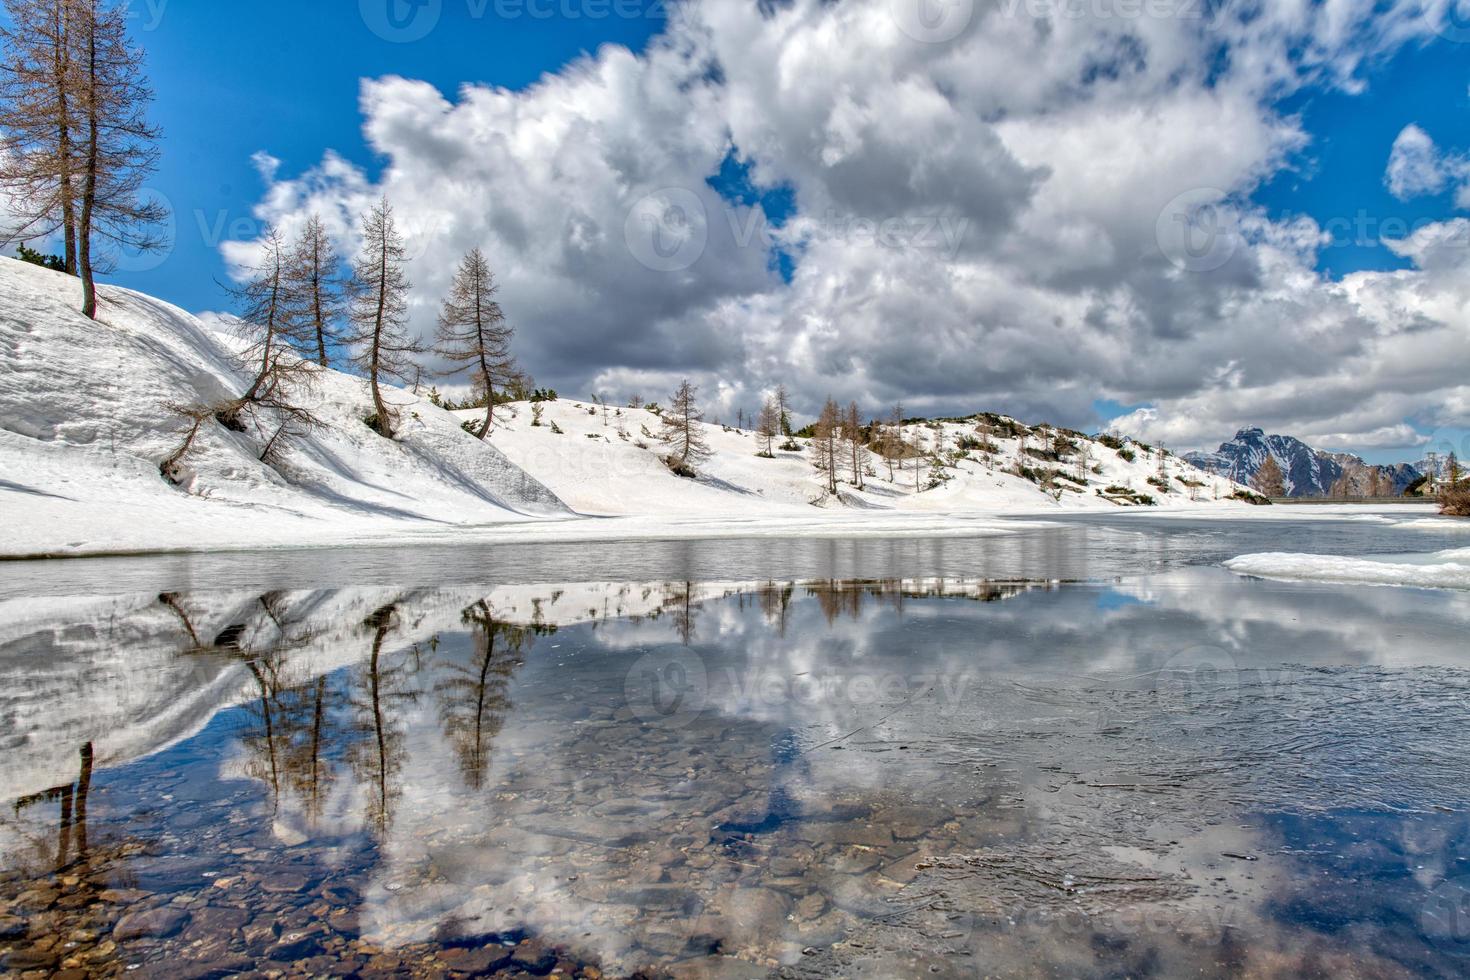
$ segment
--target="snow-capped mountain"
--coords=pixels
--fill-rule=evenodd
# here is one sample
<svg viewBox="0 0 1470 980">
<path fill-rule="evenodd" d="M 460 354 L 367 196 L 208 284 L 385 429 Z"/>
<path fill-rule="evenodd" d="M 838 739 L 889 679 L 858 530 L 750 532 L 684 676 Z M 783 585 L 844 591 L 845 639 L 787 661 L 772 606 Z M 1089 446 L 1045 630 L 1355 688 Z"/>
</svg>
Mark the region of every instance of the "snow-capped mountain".
<svg viewBox="0 0 1470 980">
<path fill-rule="evenodd" d="M 1367 495 L 1373 490 L 1374 477 L 1377 473 L 1379 495 L 1396 496 L 1419 478 L 1421 472 L 1413 465 L 1373 466 L 1355 455 L 1318 450 L 1291 436 L 1265 433 L 1261 428 L 1241 429 L 1230 442 L 1223 443 L 1215 453 L 1186 453 L 1182 458 L 1199 468 L 1249 484 L 1269 456 L 1275 459 L 1282 471 L 1287 495 L 1294 497 L 1326 497 L 1346 475 L 1351 495 Z"/>
</svg>

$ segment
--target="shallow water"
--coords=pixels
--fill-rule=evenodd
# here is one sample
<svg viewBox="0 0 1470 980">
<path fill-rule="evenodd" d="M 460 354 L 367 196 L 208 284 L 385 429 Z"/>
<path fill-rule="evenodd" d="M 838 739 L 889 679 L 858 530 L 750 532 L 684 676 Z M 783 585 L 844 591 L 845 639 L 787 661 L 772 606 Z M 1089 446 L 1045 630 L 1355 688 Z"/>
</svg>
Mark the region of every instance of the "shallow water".
<svg viewBox="0 0 1470 980">
<path fill-rule="evenodd" d="M 1470 968 L 1469 598 L 1461 593 L 1262 582 L 1233 576 L 1214 563 L 1256 549 L 1387 552 L 1440 548 L 1434 533 L 1360 523 L 1090 521 L 973 540 L 661 543 L 570 549 L 479 549 L 62 563 L 6 568 L 0 646 L 0 840 L 0 961 L 7 972 L 221 976 L 252 971 L 439 975 L 498 971 L 595 975 L 1102 976 L 1458 976 Z"/>
</svg>

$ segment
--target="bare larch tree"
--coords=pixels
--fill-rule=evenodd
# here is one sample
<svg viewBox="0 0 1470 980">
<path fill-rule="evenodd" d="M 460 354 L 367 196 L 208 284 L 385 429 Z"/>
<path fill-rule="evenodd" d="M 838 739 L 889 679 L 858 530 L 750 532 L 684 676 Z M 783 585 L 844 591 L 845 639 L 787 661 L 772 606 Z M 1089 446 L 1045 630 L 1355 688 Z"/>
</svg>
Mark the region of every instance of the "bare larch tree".
<svg viewBox="0 0 1470 980">
<path fill-rule="evenodd" d="M 59 230 L 63 233 L 65 270 L 69 275 L 77 272 L 76 174 L 79 81 L 73 61 L 75 41 L 70 28 L 75 12 L 74 4 L 52 0 L 4 0 L 10 26 L 0 25 L 0 43 L 5 51 L 0 66 L 0 181 L 12 196 L 12 217 L 18 221 L 7 236 L 14 241 L 48 236 Z"/>
<path fill-rule="evenodd" d="M 1268 455 L 1265 460 L 1252 479 L 1253 486 L 1261 494 L 1269 498 L 1280 498 L 1285 496 L 1284 479 L 1283 472 L 1273 456 Z"/>
<path fill-rule="evenodd" d="M 842 458 L 842 414 L 836 402 L 829 397 L 815 425 L 814 435 L 810 445 L 813 465 L 823 476 L 827 492 L 833 495 L 837 494 L 837 474 Z"/>
<path fill-rule="evenodd" d="M 157 166 L 159 131 L 147 121 L 146 110 L 153 97 L 143 75 L 143 52 L 130 43 L 127 33 L 128 5 L 111 5 L 100 0 L 62 0 L 74 14 L 67 34 L 77 42 L 73 59 L 81 111 L 77 265 L 83 284 L 83 314 L 94 319 L 98 308 L 94 274 L 105 262 L 93 239 L 127 251 L 153 251 L 164 245 L 157 228 L 168 215 L 162 204 L 140 198 L 145 183 Z"/>
<path fill-rule="evenodd" d="M 905 453 L 905 444 L 902 437 L 902 430 L 904 415 L 902 404 L 894 406 L 880 438 L 880 453 L 886 463 L 890 482 L 896 482 L 895 463 L 901 463 Z"/>
<path fill-rule="evenodd" d="M 778 423 L 778 430 L 780 435 L 789 439 L 792 434 L 790 419 L 790 396 L 786 385 L 782 384 L 777 387 L 774 397 L 777 405 Z"/>
<path fill-rule="evenodd" d="M 300 307 L 304 334 L 311 342 L 311 354 L 320 366 L 327 367 L 330 361 L 328 347 L 337 341 L 343 302 L 342 295 L 341 260 L 319 216 L 312 214 L 292 247 L 287 266 L 287 276 Z"/>
<path fill-rule="evenodd" d="M 850 468 L 852 473 L 852 485 L 861 490 L 864 486 L 864 474 L 870 458 L 859 409 L 857 402 L 851 402 L 845 414 L 843 421 L 844 437 L 848 443 Z"/>
<path fill-rule="evenodd" d="M 316 366 L 305 357 L 311 346 L 301 298 L 287 272 L 288 257 L 279 233 L 272 227 L 266 228 L 260 242 L 262 250 L 259 263 L 242 283 L 229 291 L 238 306 L 240 329 L 248 344 L 238 355 L 243 367 L 253 372 L 253 381 L 239 399 L 218 413 L 221 423 L 232 428 L 242 428 L 241 423 L 247 416 L 261 429 L 266 442 L 260 458 L 268 459 L 284 436 L 301 432 L 319 423 L 298 401 L 298 395 L 310 387 Z"/>
<path fill-rule="evenodd" d="M 780 431 L 780 416 L 778 407 L 774 398 L 767 398 L 763 405 L 757 421 L 757 432 L 762 448 L 760 455 L 769 458 L 774 458 L 774 442 Z"/>
<path fill-rule="evenodd" d="M 469 371 L 477 394 L 485 403 L 485 418 L 476 435 L 483 440 L 489 435 L 494 422 L 495 390 L 508 385 L 516 370 L 516 363 L 509 349 L 515 331 L 506 322 L 502 309 L 494 297 L 498 289 L 487 261 L 479 248 L 475 248 L 462 259 L 438 320 L 437 352 L 451 365 L 444 375 L 450 377 Z"/>
<path fill-rule="evenodd" d="M 693 476 L 699 466 L 709 458 L 711 451 L 701 429 L 703 415 L 697 404 L 697 387 L 685 378 L 671 396 L 669 408 L 664 412 L 661 439 L 671 451 L 667 461 L 671 469 L 680 475 Z"/>
<path fill-rule="evenodd" d="M 386 381 L 411 382 L 414 356 L 426 350 L 408 331 L 407 294 L 411 286 L 404 272 L 405 246 L 395 224 L 392 208 L 385 196 L 363 216 L 362 249 L 354 264 L 348 310 L 349 334 L 345 339 L 356 348 L 351 361 L 368 376 L 375 413 L 371 423 L 384 438 L 393 438 L 397 425 L 396 411 L 385 402 L 381 388 Z"/>
</svg>

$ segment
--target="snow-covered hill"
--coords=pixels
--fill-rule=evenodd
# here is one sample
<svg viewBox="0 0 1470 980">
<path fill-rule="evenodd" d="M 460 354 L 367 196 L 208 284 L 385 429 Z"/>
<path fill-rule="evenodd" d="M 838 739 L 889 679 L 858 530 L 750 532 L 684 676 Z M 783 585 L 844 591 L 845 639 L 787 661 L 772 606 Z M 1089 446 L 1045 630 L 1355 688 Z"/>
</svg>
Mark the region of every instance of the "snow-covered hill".
<svg viewBox="0 0 1470 980">
<path fill-rule="evenodd" d="M 797 439 L 800 451 L 776 451 L 774 460 L 760 457 L 761 442 L 754 432 L 712 425 L 702 427 L 713 454 L 693 480 L 674 475 L 662 461 L 661 418 L 647 409 L 612 408 L 566 399 L 539 404 L 544 417 L 538 427 L 530 404 L 515 403 L 502 407 L 492 440 L 513 461 L 580 513 L 606 515 L 660 514 L 683 517 L 812 516 L 814 504 L 834 513 L 1040 513 L 1069 510 L 1110 510 L 1128 506 L 1191 507 L 1242 507 L 1229 499 L 1241 487 L 1222 476 L 1211 476 L 1175 457 L 1129 443 L 1115 446 L 1082 436 L 995 416 L 904 425 L 903 442 L 924 449 L 893 468 L 876 455 L 868 462 L 861 491 L 851 484 L 851 467 L 843 461 L 838 497 L 829 496 L 807 452 L 807 440 Z M 929 461 L 937 450 L 947 464 L 936 470 Z M 480 411 L 458 413 L 467 420 L 483 416 Z"/>
<path fill-rule="evenodd" d="M 177 486 L 162 478 L 158 466 L 180 445 L 186 424 L 168 405 L 212 404 L 244 390 L 247 382 L 230 357 L 239 344 L 223 322 L 206 322 L 158 300 L 126 290 L 104 288 L 98 323 L 77 314 L 81 286 L 64 275 L 4 258 L 0 261 L 0 556 L 156 549 L 326 544 L 436 533 L 458 527 L 568 515 L 554 495 L 506 460 L 496 447 L 467 437 L 454 417 L 409 393 L 395 390 L 391 399 L 403 408 L 403 430 L 398 441 L 383 440 L 360 421 L 371 412 L 363 381 L 334 371 L 321 372 L 308 403 L 328 426 L 287 445 L 274 466 L 258 460 L 260 439 L 208 422 Z"/>
<path fill-rule="evenodd" d="M 488 443 L 467 435 L 456 416 L 407 391 L 390 389 L 403 418 L 396 440 L 383 440 L 362 421 L 372 412 L 364 381 L 335 371 L 321 371 L 304 403 L 325 425 L 289 442 L 268 464 L 259 458 L 270 433 L 232 432 L 210 417 L 172 483 L 159 468 L 180 445 L 188 426 L 176 407 L 215 405 L 244 391 L 249 381 L 232 355 L 242 347 L 229 320 L 198 317 L 136 292 L 106 287 L 98 323 L 81 317 L 77 281 L 31 265 L 0 260 L 0 557 L 451 540 L 732 535 L 995 532 L 976 516 L 1142 505 L 1233 507 L 1234 484 L 1142 447 L 1114 445 L 994 416 L 902 427 L 903 440 L 919 450 L 891 477 L 886 462 L 873 458 L 862 489 L 850 485 L 850 471 L 837 496 L 827 495 L 804 449 L 759 459 L 756 434 L 712 425 L 703 427 L 714 453 L 695 480 L 677 477 L 661 462 L 660 417 L 646 409 L 603 409 L 573 400 L 545 403 L 540 427 L 529 404 L 509 405 Z M 626 517 L 624 521 L 574 520 L 577 515 Z"/>
</svg>

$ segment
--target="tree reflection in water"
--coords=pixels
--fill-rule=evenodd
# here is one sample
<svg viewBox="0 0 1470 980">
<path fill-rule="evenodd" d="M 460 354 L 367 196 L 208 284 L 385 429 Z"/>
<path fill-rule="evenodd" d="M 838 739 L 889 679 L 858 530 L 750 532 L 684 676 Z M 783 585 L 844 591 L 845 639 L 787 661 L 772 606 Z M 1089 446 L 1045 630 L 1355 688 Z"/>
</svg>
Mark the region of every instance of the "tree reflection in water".
<svg viewBox="0 0 1470 980">
<path fill-rule="evenodd" d="M 484 600 L 465 608 L 461 621 L 471 630 L 474 647 L 473 660 L 468 664 L 450 662 L 442 665 L 448 675 L 435 684 L 434 691 L 445 738 L 450 742 L 467 788 L 477 790 L 483 787 L 489 763 L 491 743 L 500 732 L 512 707 L 509 692 L 511 679 L 531 647 L 538 632 L 554 632 L 556 627 L 534 627 L 516 626 L 499 620 Z"/>
</svg>

